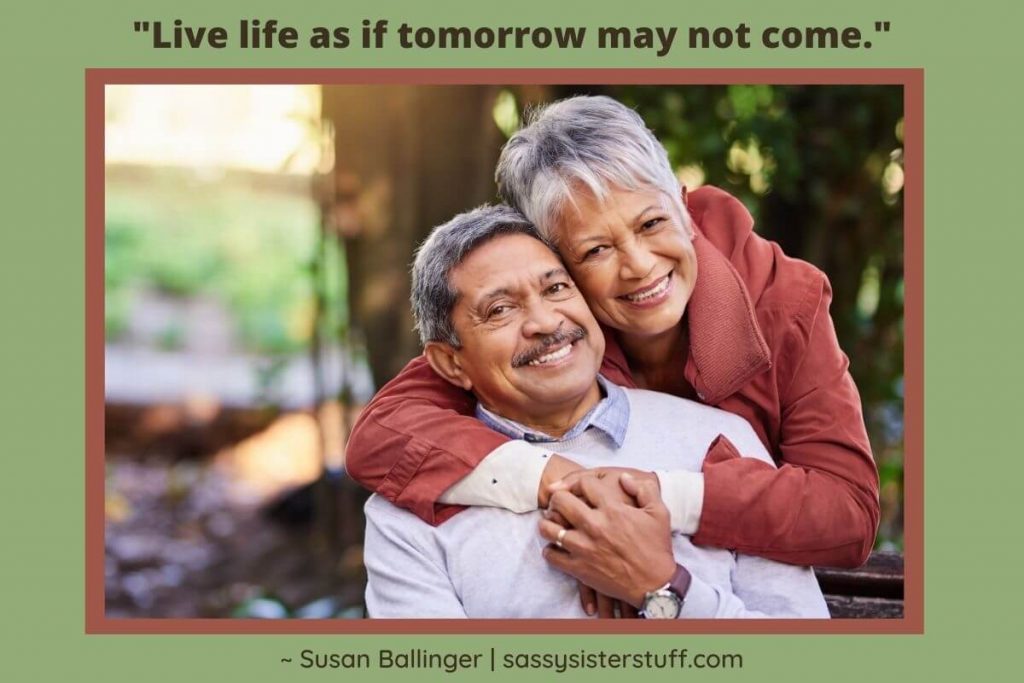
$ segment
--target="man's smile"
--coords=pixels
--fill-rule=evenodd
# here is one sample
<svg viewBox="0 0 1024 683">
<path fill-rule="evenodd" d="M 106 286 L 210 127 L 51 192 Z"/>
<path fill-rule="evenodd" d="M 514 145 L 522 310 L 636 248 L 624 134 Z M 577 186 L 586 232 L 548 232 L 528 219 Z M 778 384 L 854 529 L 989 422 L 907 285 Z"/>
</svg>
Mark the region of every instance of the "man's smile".
<svg viewBox="0 0 1024 683">
<path fill-rule="evenodd" d="M 559 329 L 546 337 L 538 344 L 527 351 L 516 354 L 512 362 L 512 367 L 517 368 L 525 366 L 537 367 L 554 365 L 570 356 L 575 344 L 586 336 L 586 331 L 580 326 L 567 331 Z"/>
<path fill-rule="evenodd" d="M 534 367 L 543 365 L 552 364 L 569 356 L 572 350 L 574 343 L 571 342 L 566 344 L 558 349 L 529 362 L 528 365 Z"/>
</svg>

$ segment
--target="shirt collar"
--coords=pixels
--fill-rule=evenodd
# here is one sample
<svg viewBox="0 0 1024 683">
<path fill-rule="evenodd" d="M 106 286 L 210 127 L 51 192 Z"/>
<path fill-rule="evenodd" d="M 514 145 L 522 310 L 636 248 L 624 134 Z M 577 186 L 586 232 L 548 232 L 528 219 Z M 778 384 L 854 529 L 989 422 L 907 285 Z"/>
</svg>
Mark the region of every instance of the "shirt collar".
<svg viewBox="0 0 1024 683">
<path fill-rule="evenodd" d="M 602 400 L 560 438 L 554 437 L 528 428 L 516 422 L 503 417 L 477 403 L 476 416 L 490 428 L 511 438 L 524 440 L 532 443 L 561 442 L 575 438 L 591 427 L 598 429 L 608 435 L 618 448 L 623 445 L 629 422 L 630 411 L 629 402 L 624 390 L 599 374 L 597 380 L 603 395 Z"/>
</svg>

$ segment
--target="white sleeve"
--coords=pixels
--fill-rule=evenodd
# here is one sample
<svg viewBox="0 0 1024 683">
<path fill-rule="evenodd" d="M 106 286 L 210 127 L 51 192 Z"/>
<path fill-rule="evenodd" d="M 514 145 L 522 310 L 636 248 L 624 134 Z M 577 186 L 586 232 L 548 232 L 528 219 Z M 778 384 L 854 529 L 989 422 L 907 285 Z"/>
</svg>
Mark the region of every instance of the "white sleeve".
<svg viewBox="0 0 1024 683">
<path fill-rule="evenodd" d="M 778 618 L 830 618 L 829 611 L 812 568 L 790 565 L 750 555 L 737 555 L 732 578 L 733 591 L 750 608 Z"/>
<path fill-rule="evenodd" d="M 447 489 L 438 499 L 439 503 L 503 508 L 518 513 L 529 512 L 538 509 L 537 494 L 543 472 L 553 451 L 519 440 L 512 440 L 495 449 L 468 475 Z M 697 531 L 703 502 L 704 483 L 702 474 L 683 470 L 656 471 L 663 500 L 670 511 L 672 530 L 690 536 Z"/>
<path fill-rule="evenodd" d="M 738 596 L 719 587 L 706 582 L 696 575 L 691 574 L 691 583 L 684 601 L 682 610 L 678 618 L 683 619 L 712 618 L 766 618 L 772 615 L 749 609 Z"/>
<path fill-rule="evenodd" d="M 517 513 L 529 512 L 538 509 L 537 496 L 542 474 L 553 451 L 533 445 L 521 440 L 511 440 L 489 453 L 472 472 L 446 490 L 438 499 L 440 503 L 504 508 Z"/>
<path fill-rule="evenodd" d="M 430 527 L 410 513 L 396 509 L 392 511 L 382 506 L 391 504 L 371 500 L 366 507 L 366 532 L 364 544 L 364 558 L 368 579 L 365 595 L 367 611 L 370 618 L 466 618 L 466 613 L 445 569 L 440 551 L 426 549 L 414 539 L 417 531 L 430 532 Z"/>
<path fill-rule="evenodd" d="M 691 584 L 686 596 L 680 618 L 829 618 L 828 610 L 811 568 L 792 566 L 752 556 L 737 555 L 731 571 L 731 591 L 709 584 L 698 576 L 691 574 Z"/>
<path fill-rule="evenodd" d="M 701 473 L 682 470 L 655 471 L 658 478 L 662 499 L 670 513 L 670 524 L 672 531 L 686 535 L 693 535 L 698 529 L 703 504 L 704 488 L 704 479 Z"/>
</svg>

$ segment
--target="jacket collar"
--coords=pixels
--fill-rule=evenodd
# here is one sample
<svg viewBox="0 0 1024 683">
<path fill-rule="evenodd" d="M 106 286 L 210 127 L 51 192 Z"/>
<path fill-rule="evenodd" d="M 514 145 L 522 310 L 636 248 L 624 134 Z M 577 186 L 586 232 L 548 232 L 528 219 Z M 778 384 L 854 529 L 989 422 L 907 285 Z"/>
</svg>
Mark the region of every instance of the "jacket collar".
<svg viewBox="0 0 1024 683">
<path fill-rule="evenodd" d="M 753 377 L 771 366 L 770 351 L 757 322 L 750 297 L 739 274 L 726 257 L 697 228 L 693 242 L 698 264 L 698 274 L 687 308 L 690 351 L 684 373 L 703 403 L 715 404 L 735 392 Z"/>
</svg>

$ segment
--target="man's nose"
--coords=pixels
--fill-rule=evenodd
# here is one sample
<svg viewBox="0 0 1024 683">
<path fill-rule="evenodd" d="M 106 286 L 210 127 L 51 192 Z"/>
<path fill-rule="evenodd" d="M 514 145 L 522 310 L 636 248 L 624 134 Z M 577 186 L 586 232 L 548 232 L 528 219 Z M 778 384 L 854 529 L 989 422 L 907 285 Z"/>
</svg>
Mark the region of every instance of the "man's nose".
<svg viewBox="0 0 1024 683">
<path fill-rule="evenodd" d="M 657 259 L 646 247 L 634 240 L 620 247 L 619 261 L 620 265 L 620 278 L 625 279 L 643 279 L 651 273 L 655 266 Z"/>
<path fill-rule="evenodd" d="M 565 318 L 552 302 L 541 301 L 529 306 L 527 316 L 523 328 L 523 334 L 527 337 L 552 334 L 561 326 Z"/>
</svg>

